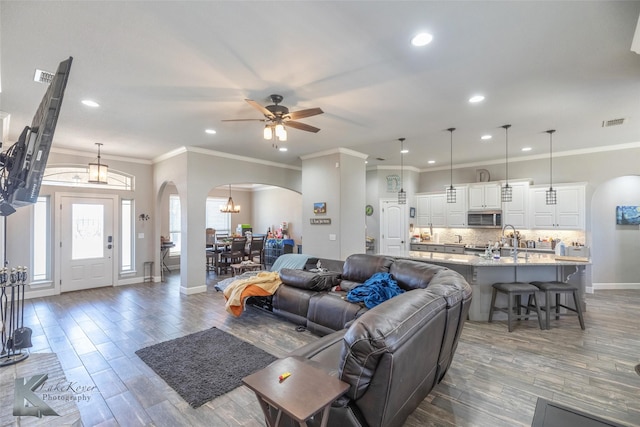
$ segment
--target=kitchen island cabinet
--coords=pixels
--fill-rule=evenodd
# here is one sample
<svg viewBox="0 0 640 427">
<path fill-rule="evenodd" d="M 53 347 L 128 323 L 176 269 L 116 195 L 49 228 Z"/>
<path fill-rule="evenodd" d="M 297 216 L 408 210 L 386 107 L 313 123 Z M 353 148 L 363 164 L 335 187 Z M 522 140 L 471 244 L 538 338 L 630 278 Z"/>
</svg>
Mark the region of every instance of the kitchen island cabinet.
<svg viewBox="0 0 640 427">
<path fill-rule="evenodd" d="M 538 253 L 529 255 L 526 259 L 523 254 L 516 260 L 511 257 L 502 257 L 498 260 L 488 259 L 475 255 L 456 254 L 436 252 L 407 251 L 396 256 L 430 263 L 447 267 L 463 275 L 472 288 L 473 292 L 471 307 L 469 313 L 469 321 L 487 321 L 489 313 L 493 283 L 502 282 L 561 281 L 566 282 L 579 286 L 579 297 L 584 311 L 586 311 L 584 295 L 586 289 L 590 287 L 591 279 L 590 262 L 557 260 L 555 255 Z M 498 295 L 498 305 L 506 305 L 506 300 L 501 300 L 505 295 Z M 499 320 L 504 313 L 496 313 L 494 318 Z M 570 300 L 565 300 L 562 304 L 571 305 Z M 539 295 L 543 304 L 543 295 Z"/>
</svg>

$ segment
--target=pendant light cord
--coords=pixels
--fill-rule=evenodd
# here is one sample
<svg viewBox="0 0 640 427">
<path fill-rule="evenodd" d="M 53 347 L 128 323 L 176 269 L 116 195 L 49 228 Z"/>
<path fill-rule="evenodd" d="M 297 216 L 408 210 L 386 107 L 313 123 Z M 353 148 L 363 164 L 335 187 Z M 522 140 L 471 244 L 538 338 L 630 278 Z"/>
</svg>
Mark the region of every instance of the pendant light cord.
<svg viewBox="0 0 640 427">
<path fill-rule="evenodd" d="M 555 131 L 556 130 L 551 129 L 546 131 L 550 136 L 550 151 L 549 149 L 550 157 L 550 189 L 552 189 L 552 169 L 553 171 L 552 164 L 552 136 Z"/>
<path fill-rule="evenodd" d="M 506 177 L 505 179 L 506 185 L 508 188 L 508 129 L 512 126 L 509 124 L 501 126 L 505 129 L 505 152 L 506 172 Z"/>
<path fill-rule="evenodd" d="M 446 129 L 450 132 L 450 188 L 453 188 L 452 181 L 452 177 L 453 157 L 453 131 L 457 130 L 455 129 L 457 128 L 448 128 L 450 129 Z"/>
</svg>

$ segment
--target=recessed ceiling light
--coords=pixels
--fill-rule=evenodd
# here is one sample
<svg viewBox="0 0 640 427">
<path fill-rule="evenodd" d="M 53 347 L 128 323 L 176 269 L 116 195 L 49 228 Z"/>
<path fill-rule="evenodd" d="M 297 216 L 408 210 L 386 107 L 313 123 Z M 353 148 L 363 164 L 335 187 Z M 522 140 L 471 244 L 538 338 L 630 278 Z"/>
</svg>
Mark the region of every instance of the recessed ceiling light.
<svg viewBox="0 0 640 427">
<path fill-rule="evenodd" d="M 94 107 L 99 107 L 99 105 L 97 102 L 90 100 L 83 100 L 81 101 L 85 106 Z"/>
<path fill-rule="evenodd" d="M 428 164 L 435 164 L 435 160 L 430 160 L 429 159 Z"/>
<path fill-rule="evenodd" d="M 473 95 L 469 100 L 470 103 L 478 103 L 484 100 L 486 98 L 482 95 Z"/>
<path fill-rule="evenodd" d="M 428 44 L 433 40 L 433 36 L 431 34 L 427 33 L 420 33 L 418 34 L 412 38 L 411 42 L 413 46 L 415 46 L 419 47 L 424 46 Z"/>
<path fill-rule="evenodd" d="M 490 140 L 492 137 L 492 135 L 490 135 L 486 134 L 488 135 L 483 135 L 481 136 L 481 140 Z"/>
<path fill-rule="evenodd" d="M 280 147 L 279 150 L 281 152 L 285 152 L 289 150 L 285 147 Z"/>
<path fill-rule="evenodd" d="M 522 149 L 523 152 L 531 151 L 532 149 L 532 147 L 525 147 L 523 148 Z"/>
<path fill-rule="evenodd" d="M 206 128 L 205 133 L 210 134 L 216 134 L 217 132 L 213 129 L 207 129 Z"/>
</svg>

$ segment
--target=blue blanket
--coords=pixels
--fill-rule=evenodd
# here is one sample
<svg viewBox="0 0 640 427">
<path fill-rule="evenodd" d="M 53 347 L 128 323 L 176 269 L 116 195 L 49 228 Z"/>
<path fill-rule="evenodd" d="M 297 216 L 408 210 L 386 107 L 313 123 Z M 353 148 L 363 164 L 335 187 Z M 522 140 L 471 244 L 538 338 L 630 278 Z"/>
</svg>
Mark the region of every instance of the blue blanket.
<svg viewBox="0 0 640 427">
<path fill-rule="evenodd" d="M 354 288 L 347 293 L 346 299 L 351 302 L 357 303 L 364 302 L 365 306 L 370 309 L 391 298 L 405 292 L 397 284 L 397 283 L 389 273 L 376 273 L 363 284 Z"/>
</svg>

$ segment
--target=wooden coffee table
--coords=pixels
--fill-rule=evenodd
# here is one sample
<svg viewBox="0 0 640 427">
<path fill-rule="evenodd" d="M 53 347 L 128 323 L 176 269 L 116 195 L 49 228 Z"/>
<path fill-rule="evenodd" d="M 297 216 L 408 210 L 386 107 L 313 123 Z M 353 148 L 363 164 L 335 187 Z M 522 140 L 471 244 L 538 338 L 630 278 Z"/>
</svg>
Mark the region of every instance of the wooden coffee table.
<svg viewBox="0 0 640 427">
<path fill-rule="evenodd" d="M 330 407 L 332 402 L 348 390 L 349 384 L 329 375 L 325 372 L 306 363 L 301 359 L 294 357 L 289 357 L 277 361 L 263 369 L 242 379 L 245 385 L 255 392 L 264 414 L 268 427 L 277 427 L 279 423 L 283 412 L 303 426 L 307 426 L 306 421 L 318 412 L 322 411 L 322 418 L 321 427 L 327 426 Z M 291 375 L 283 381 L 279 381 L 279 376 L 288 371 Z M 277 414 L 274 418 L 269 410 L 269 405 L 277 410 Z"/>
<path fill-rule="evenodd" d="M 246 264 L 239 263 L 235 264 L 231 264 L 232 272 L 232 276 L 234 276 L 238 274 L 241 274 L 246 271 L 260 270 L 263 266 L 260 264 L 255 263 L 251 262 L 252 263 L 244 263 Z"/>
</svg>

